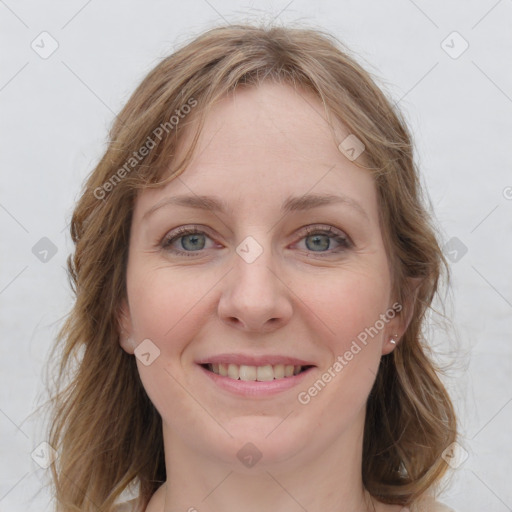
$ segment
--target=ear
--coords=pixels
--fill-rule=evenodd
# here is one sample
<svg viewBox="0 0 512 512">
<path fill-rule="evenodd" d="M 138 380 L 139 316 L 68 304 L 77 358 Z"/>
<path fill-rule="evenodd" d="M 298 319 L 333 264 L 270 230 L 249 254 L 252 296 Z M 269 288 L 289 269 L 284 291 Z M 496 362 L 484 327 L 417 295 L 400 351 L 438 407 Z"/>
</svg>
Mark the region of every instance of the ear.
<svg viewBox="0 0 512 512">
<path fill-rule="evenodd" d="M 133 337 L 133 329 L 129 307 L 126 299 L 123 299 L 118 309 L 117 318 L 119 337 L 119 342 L 122 348 L 129 354 L 134 354 L 135 346 L 135 341 Z"/>
<path fill-rule="evenodd" d="M 386 327 L 385 335 L 383 340 L 382 351 L 383 355 L 391 352 L 399 344 L 402 337 L 406 331 L 413 317 L 415 306 L 420 285 L 424 280 L 421 278 L 408 278 L 406 299 L 404 305 L 396 301 L 389 307 L 397 313 L 395 317 L 391 319 Z M 391 343 L 392 339 L 396 343 Z"/>
</svg>

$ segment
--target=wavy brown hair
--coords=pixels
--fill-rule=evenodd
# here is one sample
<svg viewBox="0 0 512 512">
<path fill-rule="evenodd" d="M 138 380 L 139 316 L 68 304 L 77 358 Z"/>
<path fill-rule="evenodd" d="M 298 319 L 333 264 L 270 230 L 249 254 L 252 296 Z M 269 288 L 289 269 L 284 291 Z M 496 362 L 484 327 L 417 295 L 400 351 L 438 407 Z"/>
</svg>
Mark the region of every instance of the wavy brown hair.
<svg viewBox="0 0 512 512">
<path fill-rule="evenodd" d="M 51 352 L 56 362 L 48 440 L 60 455 L 51 468 L 57 511 L 111 511 L 120 494 L 133 482 L 139 486 L 139 505 L 143 510 L 158 487 L 166 480 L 161 418 L 148 397 L 139 378 L 135 359 L 120 348 L 119 307 L 126 294 L 126 266 L 132 211 L 138 191 L 145 187 L 158 187 L 179 175 L 189 162 L 210 106 L 239 87 L 253 87 L 267 80 L 287 84 L 313 92 L 323 104 L 328 120 L 338 119 L 365 144 L 364 168 L 374 176 L 379 201 L 380 221 L 391 269 L 394 298 L 405 306 L 401 314 L 410 321 L 400 342 L 392 353 L 382 358 L 380 368 L 368 401 L 364 436 L 362 474 L 364 485 L 371 495 L 384 503 L 410 504 L 440 481 L 448 466 L 440 455 L 457 437 L 454 409 L 427 348 L 422 329 L 443 276 L 448 278 L 448 269 L 426 207 L 414 161 L 411 136 L 402 115 L 350 53 L 335 37 L 316 29 L 271 26 L 234 25 L 207 30 L 157 65 L 144 79 L 114 121 L 107 150 L 87 180 L 74 211 L 70 231 L 76 249 L 68 260 L 68 272 L 76 299 Z M 194 140 L 181 163 L 174 160 L 183 129 L 193 121 L 198 121 Z M 169 118 L 193 99 L 195 110 L 171 128 Z M 142 159 L 130 160 L 147 143 L 150 137 L 152 146 Z M 165 135 L 159 138 L 155 135 L 165 125 Z M 170 163 L 175 170 L 168 176 Z"/>
</svg>

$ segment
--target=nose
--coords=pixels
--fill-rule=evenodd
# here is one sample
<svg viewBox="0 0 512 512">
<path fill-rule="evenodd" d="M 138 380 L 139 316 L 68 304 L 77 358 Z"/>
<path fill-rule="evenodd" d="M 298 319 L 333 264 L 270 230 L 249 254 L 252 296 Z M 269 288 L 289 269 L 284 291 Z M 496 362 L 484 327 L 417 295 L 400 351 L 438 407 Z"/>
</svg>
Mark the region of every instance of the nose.
<svg viewBox="0 0 512 512">
<path fill-rule="evenodd" d="M 218 306 L 218 313 L 221 320 L 232 327 L 249 332 L 270 332 L 284 326 L 290 320 L 293 311 L 291 298 L 293 294 L 287 286 L 279 276 L 270 250 L 265 250 L 255 261 L 249 262 L 237 254 L 234 255 L 234 267 L 225 277 Z"/>
</svg>

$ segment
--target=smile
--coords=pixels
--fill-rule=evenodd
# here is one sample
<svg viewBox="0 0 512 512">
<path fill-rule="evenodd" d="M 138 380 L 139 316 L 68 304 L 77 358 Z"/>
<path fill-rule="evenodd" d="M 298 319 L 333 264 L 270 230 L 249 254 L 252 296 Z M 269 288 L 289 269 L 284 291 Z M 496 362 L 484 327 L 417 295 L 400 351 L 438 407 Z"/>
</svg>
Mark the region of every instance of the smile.
<svg viewBox="0 0 512 512">
<path fill-rule="evenodd" d="M 246 365 L 239 365 L 231 363 L 208 363 L 200 365 L 207 370 L 217 375 L 235 380 L 250 381 L 257 381 L 261 382 L 279 379 L 289 378 L 299 374 L 311 367 L 311 365 L 302 366 L 298 365 L 282 364 L 256 366 Z"/>
<path fill-rule="evenodd" d="M 221 392 L 245 398 L 258 399 L 264 399 L 299 386 L 308 375 L 317 368 L 313 365 L 269 364 L 253 365 L 229 363 L 201 363 L 196 366 L 206 378 Z"/>
</svg>

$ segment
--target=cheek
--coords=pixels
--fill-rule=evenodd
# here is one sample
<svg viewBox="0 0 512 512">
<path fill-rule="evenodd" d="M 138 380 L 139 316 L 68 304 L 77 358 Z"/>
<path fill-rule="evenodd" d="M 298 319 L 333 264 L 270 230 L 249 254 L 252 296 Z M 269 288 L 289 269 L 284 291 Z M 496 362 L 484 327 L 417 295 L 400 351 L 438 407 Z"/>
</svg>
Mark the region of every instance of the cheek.
<svg viewBox="0 0 512 512">
<path fill-rule="evenodd" d="M 148 338 L 155 342 L 162 351 L 176 351 L 179 347 L 179 341 L 188 338 L 192 335 L 195 328 L 199 329 L 201 325 L 209 315 L 207 298 L 216 281 L 215 277 L 210 275 L 191 277 L 190 273 L 159 267 L 140 271 L 132 275 L 128 274 L 128 295 L 130 299 L 130 310 L 132 317 L 134 333 L 137 343 L 143 339 Z"/>
<path fill-rule="evenodd" d="M 202 417 L 202 412 L 190 398 L 189 390 L 183 384 L 182 368 L 183 354 L 190 341 L 195 337 L 209 316 L 207 295 L 216 281 L 209 275 L 201 279 L 191 279 L 190 275 L 171 268 L 149 266 L 145 268 L 141 265 L 132 274 L 128 268 L 128 291 L 134 336 L 137 343 L 149 339 L 158 347 L 159 355 L 147 366 L 137 358 L 138 371 L 144 388 L 153 404 L 165 422 L 169 420 L 169 414 L 178 411 L 181 419 L 174 427 L 178 428 L 183 427 L 182 436 L 187 437 L 187 429 Z"/>
<path fill-rule="evenodd" d="M 318 280 L 309 282 L 304 289 L 309 291 L 304 298 L 307 303 L 311 304 L 314 311 L 328 329 L 330 335 L 331 343 L 341 350 L 354 339 L 371 327 L 378 321 L 380 315 L 385 313 L 388 307 L 389 291 L 389 282 L 386 272 L 376 272 L 374 268 L 370 267 L 366 269 L 344 269 L 338 273 L 334 273 L 327 279 Z"/>
<path fill-rule="evenodd" d="M 385 273 L 354 271 L 341 272 L 338 277 L 325 280 L 312 289 L 311 302 L 314 306 L 314 312 L 328 328 L 328 333 L 321 340 L 321 349 L 326 350 L 328 355 L 312 387 L 301 389 L 302 394 L 297 397 L 301 407 L 307 405 L 304 410 L 318 418 L 320 422 L 331 425 L 333 431 L 340 428 L 358 413 L 365 404 L 377 374 L 382 352 L 383 324 L 381 317 L 388 309 L 389 282 Z M 337 419 L 333 421 L 333 411 Z"/>
</svg>

